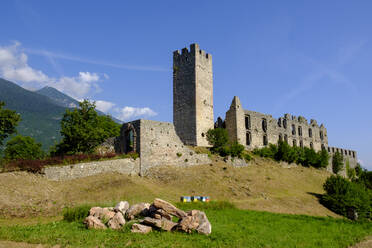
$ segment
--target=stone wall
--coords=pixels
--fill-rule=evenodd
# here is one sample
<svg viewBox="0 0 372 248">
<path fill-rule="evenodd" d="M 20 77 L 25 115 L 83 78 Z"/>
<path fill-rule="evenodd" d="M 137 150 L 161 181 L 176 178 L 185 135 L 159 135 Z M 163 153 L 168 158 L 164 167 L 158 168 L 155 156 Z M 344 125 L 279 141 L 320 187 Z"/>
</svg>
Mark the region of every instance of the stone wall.
<svg viewBox="0 0 372 248">
<path fill-rule="evenodd" d="M 46 167 L 44 170 L 44 174 L 46 178 L 57 181 L 62 180 L 68 180 L 90 176 L 95 175 L 101 173 L 115 172 L 125 174 L 139 174 L 140 159 L 132 160 L 134 159 L 118 159 L 92 162 L 75 164 L 57 167 L 58 166 L 50 167 Z"/>
<path fill-rule="evenodd" d="M 212 56 L 199 48 L 199 44 L 191 44 L 190 51 L 184 47 L 181 52 L 177 50 L 173 54 L 173 119 L 175 128 L 178 135 L 184 144 L 196 146 L 209 146 L 205 135 L 208 130 L 213 128 L 214 124 L 213 107 L 213 83 L 212 60 Z"/>
<path fill-rule="evenodd" d="M 146 175 L 146 170 L 152 167 L 166 165 L 183 166 L 187 166 L 212 163 L 210 159 L 209 159 L 207 154 L 197 154 L 191 149 L 184 145 L 176 133 L 173 124 L 165 122 L 152 121 L 148 120 L 140 120 L 140 130 L 141 135 L 140 139 L 141 147 L 140 151 L 141 163 L 141 173 Z"/>
<path fill-rule="evenodd" d="M 279 140 L 287 141 L 289 145 L 294 145 L 304 147 L 312 147 L 315 151 L 328 148 L 328 142 L 327 131 L 323 124 L 319 126 L 315 120 L 308 121 L 302 116 L 298 117 L 287 114 L 277 120 L 270 115 L 252 111 L 244 110 L 238 97 L 234 97 L 232 104 L 226 114 L 226 127 L 232 141 L 236 141 L 246 146 L 247 149 L 252 150 L 255 148 L 261 148 L 271 143 L 273 144 L 277 144 Z"/>
</svg>

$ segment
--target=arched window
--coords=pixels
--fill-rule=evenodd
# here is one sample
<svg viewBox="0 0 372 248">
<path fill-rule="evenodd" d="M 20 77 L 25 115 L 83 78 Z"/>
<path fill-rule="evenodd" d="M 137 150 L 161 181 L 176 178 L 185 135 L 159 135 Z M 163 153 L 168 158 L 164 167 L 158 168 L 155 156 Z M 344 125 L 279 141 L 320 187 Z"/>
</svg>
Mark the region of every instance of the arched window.
<svg viewBox="0 0 372 248">
<path fill-rule="evenodd" d="M 298 135 L 301 136 L 302 136 L 302 128 L 300 125 L 298 128 Z"/>
<path fill-rule="evenodd" d="M 328 151 L 330 154 L 331 150 L 330 147 L 328 147 Z"/>
<path fill-rule="evenodd" d="M 266 119 L 262 119 L 262 128 L 265 133 L 267 130 L 267 120 Z"/>
<path fill-rule="evenodd" d="M 278 120 L 278 126 L 281 127 L 282 125 L 282 119 L 280 117 Z"/>
<path fill-rule="evenodd" d="M 300 140 L 300 147 L 303 148 L 303 142 L 304 141 Z"/>
<path fill-rule="evenodd" d="M 320 131 L 320 139 L 323 140 L 324 138 L 323 131 Z"/>
<path fill-rule="evenodd" d="M 293 147 L 297 146 L 297 142 L 294 138 L 293 143 Z"/>
<path fill-rule="evenodd" d="M 126 129 L 124 133 L 125 142 L 124 147 L 124 153 L 133 152 L 135 152 L 136 146 L 136 135 L 134 127 L 130 124 L 129 124 Z"/>
<path fill-rule="evenodd" d="M 249 146 L 251 145 L 251 134 L 248 130 L 248 132 L 246 132 L 246 145 Z"/>
<path fill-rule="evenodd" d="M 278 142 L 283 142 L 283 138 L 282 134 L 279 134 L 279 137 Z"/>
<path fill-rule="evenodd" d="M 268 145 L 268 140 L 267 135 L 264 135 L 263 138 L 263 145 L 266 146 Z"/>
<path fill-rule="evenodd" d="M 313 129 L 309 128 L 308 132 L 309 134 L 310 139 L 312 136 L 312 130 Z"/>
<path fill-rule="evenodd" d="M 326 149 L 324 144 L 322 144 L 321 147 L 322 150 L 325 150 Z"/>
<path fill-rule="evenodd" d="M 251 128 L 251 124 L 250 115 L 245 115 L 245 127 L 246 129 L 250 129 Z"/>
<path fill-rule="evenodd" d="M 286 130 L 287 128 L 287 119 L 283 119 L 283 126 Z"/>
<path fill-rule="evenodd" d="M 284 140 L 288 145 L 288 137 L 286 133 L 284 136 Z"/>
<path fill-rule="evenodd" d="M 292 124 L 292 135 L 296 135 L 296 128 L 294 124 Z"/>
<path fill-rule="evenodd" d="M 310 142 L 310 148 L 313 149 L 314 149 L 313 142 Z"/>
</svg>

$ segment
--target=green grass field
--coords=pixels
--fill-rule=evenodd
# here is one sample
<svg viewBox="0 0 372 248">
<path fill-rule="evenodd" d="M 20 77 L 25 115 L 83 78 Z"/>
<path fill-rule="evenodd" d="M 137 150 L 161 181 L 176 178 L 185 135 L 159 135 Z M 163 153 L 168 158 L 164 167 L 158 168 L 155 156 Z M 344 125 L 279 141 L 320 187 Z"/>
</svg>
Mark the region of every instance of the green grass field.
<svg viewBox="0 0 372 248">
<path fill-rule="evenodd" d="M 237 209 L 227 204 L 210 204 L 177 204 L 184 209 L 201 209 L 205 211 L 212 225 L 212 233 L 209 237 L 198 234 L 171 233 L 156 231 L 146 235 L 130 233 L 130 223 L 120 231 L 106 230 L 87 230 L 81 222 L 75 222 L 59 221 L 46 224 L 40 224 L 29 226 L 0 226 L 0 239 L 53 245 L 57 244 L 70 247 L 194 247 L 273 247 L 347 247 L 360 241 L 365 237 L 372 234 L 372 225 L 368 223 L 361 223 L 327 217 L 313 217 L 301 215 L 276 214 L 272 213 Z"/>
</svg>

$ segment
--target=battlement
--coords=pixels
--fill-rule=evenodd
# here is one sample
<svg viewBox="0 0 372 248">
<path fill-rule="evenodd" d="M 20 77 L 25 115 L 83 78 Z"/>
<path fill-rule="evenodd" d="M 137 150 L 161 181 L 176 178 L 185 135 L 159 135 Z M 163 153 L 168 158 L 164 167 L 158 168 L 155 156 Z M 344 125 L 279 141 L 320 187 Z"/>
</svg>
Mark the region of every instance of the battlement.
<svg viewBox="0 0 372 248">
<path fill-rule="evenodd" d="M 211 54 L 207 53 L 203 50 L 202 51 L 197 43 L 192 43 L 194 44 L 191 44 L 189 49 L 186 47 L 181 50 L 177 50 L 173 52 L 174 58 L 183 57 L 195 56 L 198 55 L 203 58 L 207 59 L 207 60 L 212 58 Z"/>
<path fill-rule="evenodd" d="M 336 147 L 328 147 L 328 152 L 333 155 L 334 154 L 338 152 L 344 156 L 344 157 L 348 157 L 356 159 L 356 151 L 352 150 L 345 149 Z"/>
</svg>

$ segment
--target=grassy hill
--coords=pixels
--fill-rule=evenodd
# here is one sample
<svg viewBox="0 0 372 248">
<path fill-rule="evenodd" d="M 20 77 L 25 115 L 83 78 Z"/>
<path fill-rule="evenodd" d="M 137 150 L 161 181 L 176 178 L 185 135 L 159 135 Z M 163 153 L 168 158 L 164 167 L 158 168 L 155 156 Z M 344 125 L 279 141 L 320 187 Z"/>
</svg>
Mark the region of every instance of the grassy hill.
<svg viewBox="0 0 372 248">
<path fill-rule="evenodd" d="M 270 160 L 255 157 L 249 167 L 237 168 L 228 165 L 217 157 L 213 157 L 213 164 L 185 168 L 161 167 L 154 168 L 147 177 L 122 175 L 117 173 L 105 174 L 61 182 L 48 181 L 41 176 L 22 172 L 0 174 L 0 239 L 53 245 L 57 244 L 70 247 L 245 247 L 346 247 L 360 241 L 365 237 L 372 234 L 372 226 L 368 223 L 356 223 L 343 219 L 319 204 L 317 195 L 324 193 L 322 185 L 330 173 L 312 168 L 298 167 L 288 167 Z M 212 224 L 212 234 L 208 236 L 177 233 L 155 232 L 145 236 L 130 233 L 128 224 L 122 231 L 98 231 L 85 229 L 81 222 L 69 223 L 61 220 L 60 216 L 64 207 L 80 205 L 103 206 L 112 206 L 120 200 L 128 200 L 131 204 L 141 202 L 152 202 L 156 196 L 177 204 L 182 209 L 196 208 L 204 210 Z M 226 200 L 235 204 L 238 208 L 219 209 L 209 205 L 193 205 L 177 203 L 181 195 L 208 195 L 213 200 Z M 3 245 L 18 245 L 5 241 Z"/>
<path fill-rule="evenodd" d="M 21 115 L 21 121 L 17 129 L 20 134 L 33 137 L 38 142 L 42 143 L 44 149 L 47 149 L 60 139 L 59 129 L 60 131 L 60 121 L 66 108 L 57 104 L 50 98 L 31 91 L 29 91 L 9 81 L 0 78 L 0 101 L 5 101 L 5 108 L 14 110 Z"/>
<path fill-rule="evenodd" d="M 72 206 L 82 204 L 110 204 L 124 199 L 131 202 L 152 201 L 156 196 L 176 203 L 181 195 L 208 195 L 213 200 L 225 200 L 235 203 L 238 207 L 243 209 L 262 210 L 280 213 L 301 214 L 338 217 L 318 202 L 317 194 L 323 194 L 322 184 L 330 174 L 324 170 L 303 167 L 285 168 L 273 161 L 255 157 L 251 167 L 237 168 L 228 165 L 216 157 L 212 165 L 193 166 L 188 168 L 160 167 L 153 169 L 147 177 L 121 175 L 116 173 L 99 175 L 63 182 L 57 182 L 49 181 L 40 176 L 21 172 L 0 174 L 0 216 L 21 216 L 58 215 L 64 206 Z M 9 192 L 14 192 L 10 196 Z"/>
</svg>

